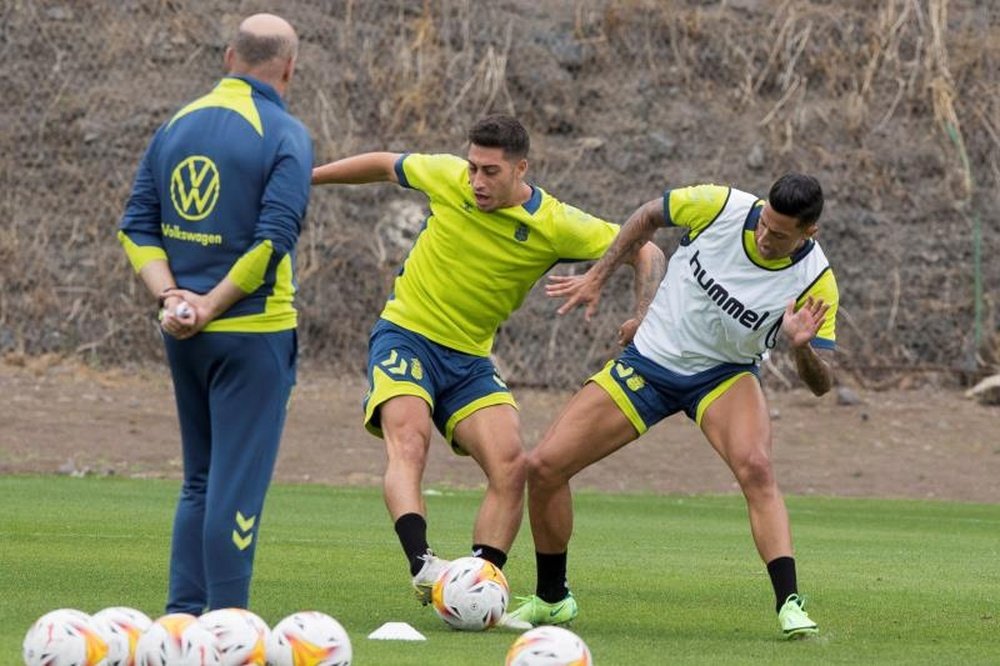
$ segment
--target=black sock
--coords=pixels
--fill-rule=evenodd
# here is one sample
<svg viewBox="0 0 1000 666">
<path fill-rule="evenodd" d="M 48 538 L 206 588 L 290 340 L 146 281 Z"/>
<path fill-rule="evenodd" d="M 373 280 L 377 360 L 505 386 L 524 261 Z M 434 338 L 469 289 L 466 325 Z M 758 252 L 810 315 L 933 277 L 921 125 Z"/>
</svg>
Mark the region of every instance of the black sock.
<svg viewBox="0 0 1000 666">
<path fill-rule="evenodd" d="M 473 544 L 472 549 L 473 556 L 482 558 L 492 563 L 500 569 L 502 569 L 506 563 L 508 558 L 507 554 L 501 550 L 485 544 Z"/>
<path fill-rule="evenodd" d="M 424 517 L 416 513 L 410 513 L 400 516 L 395 523 L 395 529 L 410 565 L 411 575 L 417 575 L 424 563 L 420 556 L 425 555 L 429 548 L 426 536 L 427 526 Z"/>
<path fill-rule="evenodd" d="M 564 600 L 569 594 L 566 577 L 567 573 L 567 552 L 552 554 L 547 554 L 536 552 L 537 582 L 536 595 L 549 604 Z"/>
<path fill-rule="evenodd" d="M 794 558 L 785 556 L 776 558 L 767 563 L 767 568 L 776 597 L 776 611 L 780 609 L 790 595 L 797 594 L 797 582 Z"/>
</svg>

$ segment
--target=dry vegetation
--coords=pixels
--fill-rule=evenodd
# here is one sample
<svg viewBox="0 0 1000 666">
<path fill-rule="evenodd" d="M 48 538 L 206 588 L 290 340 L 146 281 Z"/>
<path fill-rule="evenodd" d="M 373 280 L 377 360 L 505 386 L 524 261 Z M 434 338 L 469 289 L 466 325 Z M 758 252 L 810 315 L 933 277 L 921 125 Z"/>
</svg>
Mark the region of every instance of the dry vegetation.
<svg viewBox="0 0 1000 666">
<path fill-rule="evenodd" d="M 671 186 L 707 181 L 732 184 L 763 194 L 774 177 L 792 168 L 817 174 L 829 194 L 821 238 L 839 277 L 843 301 L 839 330 L 843 363 L 857 382 L 878 386 L 919 378 L 947 381 L 972 378 L 1000 364 L 997 310 L 1000 188 L 1000 9 L 990 0 L 774 1 L 569 0 L 555 1 L 388 0 L 314 2 L 294 1 L 281 10 L 300 30 L 303 46 L 291 107 L 313 130 L 318 161 L 370 149 L 462 152 L 465 126 L 491 109 L 517 114 L 533 132 L 533 179 L 551 193 L 618 222 L 638 204 Z M 160 355 L 149 304 L 113 237 L 140 153 L 153 130 L 182 102 L 207 90 L 220 74 L 225 36 L 240 16 L 265 6 L 260 2 L 227 3 L 216 0 L 125 2 L 6 0 L 0 10 L 0 75 L 7 97 L 0 119 L 0 352 L 77 354 L 98 362 L 128 362 Z M 367 333 L 419 218 L 420 196 L 387 186 L 316 190 L 299 252 L 304 355 L 343 370 L 360 372 Z M 497 350 L 513 382 L 569 386 L 612 351 L 613 330 L 628 308 L 627 275 L 621 275 L 596 325 L 553 319 L 550 305 L 536 292 L 501 333 Z M 791 370 L 780 353 L 771 368 L 779 386 Z"/>
</svg>

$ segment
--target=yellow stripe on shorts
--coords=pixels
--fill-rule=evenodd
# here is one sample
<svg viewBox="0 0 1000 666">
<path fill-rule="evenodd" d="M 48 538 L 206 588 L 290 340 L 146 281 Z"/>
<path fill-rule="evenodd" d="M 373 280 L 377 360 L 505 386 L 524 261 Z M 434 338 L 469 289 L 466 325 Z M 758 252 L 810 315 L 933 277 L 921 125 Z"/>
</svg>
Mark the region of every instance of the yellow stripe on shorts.
<svg viewBox="0 0 1000 666">
<path fill-rule="evenodd" d="M 725 393 L 738 380 L 742 377 L 748 375 L 753 376 L 753 373 L 743 371 L 727 379 L 714 388 L 702 398 L 697 407 L 695 420 L 697 425 L 700 426 L 704 413 L 711 404 Z"/>
<path fill-rule="evenodd" d="M 608 362 L 602 370 L 590 377 L 588 381 L 593 382 L 605 390 L 637 431 L 640 436 L 649 429 L 625 391 L 621 387 L 611 376 L 611 370 L 616 361 L 612 360 Z"/>
<path fill-rule="evenodd" d="M 458 410 L 449 418 L 445 426 L 445 438 L 457 455 L 469 455 L 466 451 L 454 443 L 453 439 L 454 431 L 460 421 L 477 411 L 484 408 L 497 405 L 508 404 L 516 409 L 520 409 L 510 392 L 496 392 L 479 398 L 469 403 Z"/>
<path fill-rule="evenodd" d="M 382 404 L 392 398 L 405 395 L 409 395 L 422 398 L 433 411 L 434 403 L 429 393 L 420 385 L 411 381 L 398 381 L 392 378 L 378 367 L 373 370 L 373 386 L 366 406 L 364 427 L 372 434 L 378 437 L 383 437 L 382 429 L 372 423 L 375 410 Z"/>
</svg>

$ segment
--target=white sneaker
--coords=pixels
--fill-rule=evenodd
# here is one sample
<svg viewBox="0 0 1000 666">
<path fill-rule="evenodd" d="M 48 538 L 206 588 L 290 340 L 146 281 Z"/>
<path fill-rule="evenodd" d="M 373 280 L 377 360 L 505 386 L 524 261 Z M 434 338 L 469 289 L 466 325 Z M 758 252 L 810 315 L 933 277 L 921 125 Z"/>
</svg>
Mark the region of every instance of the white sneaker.
<svg viewBox="0 0 1000 666">
<path fill-rule="evenodd" d="M 438 557 L 429 549 L 426 553 L 420 557 L 424 562 L 423 566 L 413 578 L 412 581 L 415 595 L 422 605 L 428 605 L 431 601 L 431 597 L 433 585 L 440 576 L 452 562 Z"/>
<path fill-rule="evenodd" d="M 522 632 L 533 628 L 533 625 L 529 622 L 514 617 L 509 613 L 505 612 L 495 626 L 497 629 L 518 632 Z"/>
</svg>

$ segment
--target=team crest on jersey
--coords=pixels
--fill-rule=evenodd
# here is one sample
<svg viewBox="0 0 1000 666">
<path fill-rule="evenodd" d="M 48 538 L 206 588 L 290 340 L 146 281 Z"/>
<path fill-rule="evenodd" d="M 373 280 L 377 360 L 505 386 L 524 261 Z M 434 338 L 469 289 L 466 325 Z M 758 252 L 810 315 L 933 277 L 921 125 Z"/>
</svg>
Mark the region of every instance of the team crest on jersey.
<svg viewBox="0 0 1000 666">
<path fill-rule="evenodd" d="M 529 227 L 525 223 L 520 223 L 516 229 L 514 235 L 515 239 L 520 242 L 524 242 L 528 239 L 530 231 Z"/>
<path fill-rule="evenodd" d="M 171 200 L 178 215 L 188 221 L 200 221 L 211 213 L 218 201 L 220 190 L 220 180 L 218 168 L 212 160 L 206 156 L 192 155 L 183 160 L 173 169 L 170 182 Z"/>
</svg>

